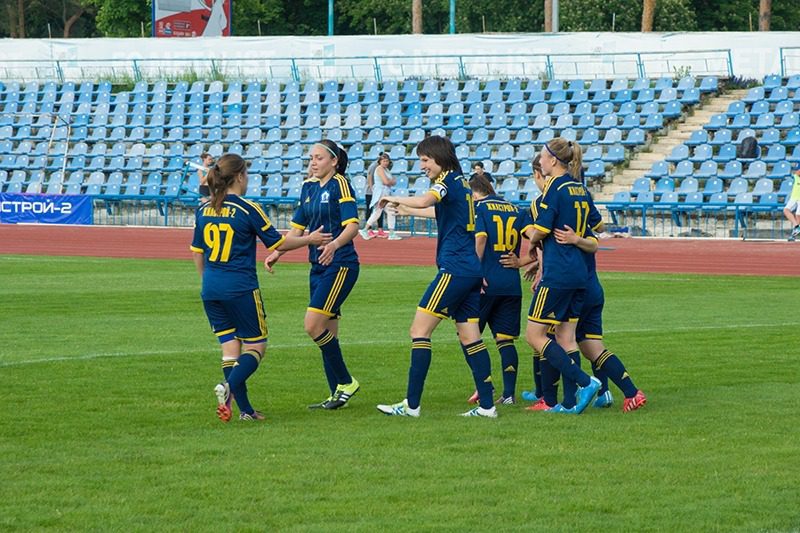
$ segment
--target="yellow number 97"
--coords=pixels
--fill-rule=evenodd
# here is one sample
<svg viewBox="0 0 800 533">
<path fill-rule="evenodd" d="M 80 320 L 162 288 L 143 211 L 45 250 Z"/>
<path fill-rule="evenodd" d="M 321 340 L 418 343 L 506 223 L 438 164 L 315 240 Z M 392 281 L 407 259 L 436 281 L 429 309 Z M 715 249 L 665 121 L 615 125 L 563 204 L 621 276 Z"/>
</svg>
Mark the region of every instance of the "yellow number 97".
<svg viewBox="0 0 800 533">
<path fill-rule="evenodd" d="M 232 245 L 234 230 L 228 223 L 217 224 L 209 223 L 205 225 L 203 232 L 205 245 L 211 250 L 209 257 L 209 261 L 214 262 L 227 262 L 230 258 L 230 254 Z"/>
</svg>

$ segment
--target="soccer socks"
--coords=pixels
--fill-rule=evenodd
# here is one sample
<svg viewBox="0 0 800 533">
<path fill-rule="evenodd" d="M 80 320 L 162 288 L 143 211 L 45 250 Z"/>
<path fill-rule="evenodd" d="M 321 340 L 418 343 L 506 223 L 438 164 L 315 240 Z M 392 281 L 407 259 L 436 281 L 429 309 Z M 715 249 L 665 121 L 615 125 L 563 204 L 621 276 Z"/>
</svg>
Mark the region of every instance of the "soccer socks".
<svg viewBox="0 0 800 533">
<path fill-rule="evenodd" d="M 576 401 L 577 385 L 574 381 L 565 378 L 563 382 L 563 398 L 561 405 L 565 408 L 570 409 L 576 406 Z M 580 360 L 581 358 L 579 350 L 575 350 L 566 353 L 577 367 L 580 368 Z"/>
<path fill-rule="evenodd" d="M 237 359 L 235 358 L 229 358 L 223 357 L 222 362 L 222 370 L 225 382 L 229 381 L 229 377 L 236 363 Z"/>
<path fill-rule="evenodd" d="M 592 360 L 591 365 L 593 374 L 601 383 L 601 387 L 598 392 L 598 396 L 602 395 L 608 391 L 608 377 L 605 371 L 597 366 L 597 362 Z"/>
<path fill-rule="evenodd" d="M 325 369 L 329 384 L 331 387 L 330 378 L 328 371 L 328 366 L 336 381 L 331 390 L 336 390 L 336 385 L 340 384 L 344 385 L 352 382 L 352 378 L 345 364 L 337 337 L 333 335 L 327 328 L 321 335 L 314 339 L 321 351 L 324 362 L 327 365 Z"/>
<path fill-rule="evenodd" d="M 408 381 L 407 394 L 408 407 L 415 410 L 419 407 L 426 377 L 428 372 L 431 361 L 431 340 L 428 338 L 412 338 L 411 361 Z"/>
<path fill-rule="evenodd" d="M 519 362 L 518 355 L 514 342 L 511 338 L 506 340 L 498 340 L 496 344 L 501 357 L 501 363 L 503 371 L 503 390 L 502 397 L 507 398 L 514 397 L 515 393 L 517 376 L 517 370 Z"/>
<path fill-rule="evenodd" d="M 540 376 L 541 384 L 541 398 L 543 398 L 546 404 L 551 407 L 555 406 L 557 403 L 558 385 L 560 378 L 560 373 L 544 357 L 540 357 L 540 366 L 541 372 Z"/>
<path fill-rule="evenodd" d="M 465 355 L 466 362 L 471 368 L 476 388 L 479 394 L 479 406 L 485 409 L 491 409 L 493 406 L 493 387 L 491 375 L 491 365 L 489 353 L 483 340 L 479 340 L 475 342 L 467 345 L 462 345 L 462 349 Z"/>
<path fill-rule="evenodd" d="M 631 398 L 635 396 L 638 389 L 636 388 L 626 370 L 624 365 L 621 361 L 614 353 L 604 350 L 599 357 L 596 362 L 597 367 L 603 371 L 615 384 L 622 391 L 626 398 Z"/>
<path fill-rule="evenodd" d="M 534 393 L 537 398 L 541 398 L 543 396 L 542 387 L 542 381 L 541 362 L 542 358 L 540 354 L 534 351 L 533 360 L 533 374 L 534 386 L 535 388 Z"/>
<path fill-rule="evenodd" d="M 567 354 L 564 349 L 560 347 L 556 341 L 548 339 L 542 351 L 542 354 L 552 366 L 558 370 L 564 378 L 575 382 L 582 387 L 588 386 L 591 382 L 590 377 L 577 366 Z"/>
<path fill-rule="evenodd" d="M 326 378 L 331 394 L 332 396 L 335 391 L 338 384 L 336 377 L 328 361 L 325 357 L 323 352 L 322 356 L 324 372 L 325 372 Z"/>
<path fill-rule="evenodd" d="M 246 380 L 257 370 L 262 356 L 256 351 L 247 350 L 241 354 L 232 369 L 227 379 L 230 389 L 241 413 L 251 414 L 255 411 L 249 401 L 245 384 Z"/>
</svg>

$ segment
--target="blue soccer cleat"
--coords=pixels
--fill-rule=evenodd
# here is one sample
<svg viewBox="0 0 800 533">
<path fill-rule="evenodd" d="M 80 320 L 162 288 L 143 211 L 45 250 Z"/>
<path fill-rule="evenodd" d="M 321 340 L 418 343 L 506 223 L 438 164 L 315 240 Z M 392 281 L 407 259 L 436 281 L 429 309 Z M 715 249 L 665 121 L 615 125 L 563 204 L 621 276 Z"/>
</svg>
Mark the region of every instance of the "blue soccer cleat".
<svg viewBox="0 0 800 533">
<path fill-rule="evenodd" d="M 536 397 L 535 391 L 522 391 L 521 396 L 523 400 L 531 402 L 536 402 L 541 398 L 537 396 Z"/>
<path fill-rule="evenodd" d="M 613 397 L 609 389 L 605 392 L 599 395 L 595 400 L 592 405 L 595 408 L 610 408 L 613 404 Z"/>
<path fill-rule="evenodd" d="M 557 404 L 550 408 L 544 411 L 550 413 L 567 414 L 578 414 L 576 407 L 568 408 L 563 407 L 561 404 Z"/>
<path fill-rule="evenodd" d="M 590 384 L 584 387 L 580 387 L 576 395 L 577 399 L 576 411 L 578 414 L 582 413 L 594 398 L 596 393 L 601 387 L 601 382 L 596 377 L 592 376 L 590 378 Z"/>
</svg>

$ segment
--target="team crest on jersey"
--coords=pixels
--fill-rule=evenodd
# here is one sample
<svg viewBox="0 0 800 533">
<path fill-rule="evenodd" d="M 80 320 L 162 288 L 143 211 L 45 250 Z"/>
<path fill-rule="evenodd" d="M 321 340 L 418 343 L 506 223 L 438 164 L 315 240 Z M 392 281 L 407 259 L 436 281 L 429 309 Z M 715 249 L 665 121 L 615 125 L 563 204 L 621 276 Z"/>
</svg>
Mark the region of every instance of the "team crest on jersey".
<svg viewBox="0 0 800 533">
<path fill-rule="evenodd" d="M 323 192 L 320 198 L 320 203 L 328 203 L 329 201 L 330 193 L 326 191 L 324 192 Z"/>
</svg>

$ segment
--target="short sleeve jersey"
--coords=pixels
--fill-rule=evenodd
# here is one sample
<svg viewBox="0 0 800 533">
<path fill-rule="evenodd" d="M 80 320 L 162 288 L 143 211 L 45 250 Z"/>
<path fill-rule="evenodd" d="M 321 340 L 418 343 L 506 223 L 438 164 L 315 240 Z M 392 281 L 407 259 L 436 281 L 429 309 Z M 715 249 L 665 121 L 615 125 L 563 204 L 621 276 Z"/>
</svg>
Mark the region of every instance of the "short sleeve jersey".
<svg viewBox="0 0 800 533">
<path fill-rule="evenodd" d="M 436 197 L 435 214 L 438 229 L 437 246 L 437 268 L 454 275 L 481 277 L 481 266 L 475 251 L 475 213 L 471 190 L 466 180 L 460 171 L 446 171 L 439 175 L 432 184 L 429 192 Z"/>
<path fill-rule="evenodd" d="M 521 237 L 526 230 L 532 226 L 529 211 L 523 210 L 497 196 L 489 196 L 475 203 L 476 215 L 476 237 L 482 235 L 486 237 L 486 244 L 481 261 L 482 272 L 486 285 L 483 292 L 490 295 L 498 295 L 521 296 L 521 288 L 519 270 L 505 267 L 499 262 L 502 255 L 512 252 L 519 257 L 521 245 Z"/>
<path fill-rule="evenodd" d="M 541 196 L 535 200 L 532 206 L 532 214 L 534 218 L 534 228 L 549 234 L 543 241 L 543 265 L 542 284 L 548 287 L 570 289 L 584 288 L 588 278 L 588 274 L 583 253 L 576 246 L 558 243 L 552 233 L 554 229 L 569 226 L 580 236 L 584 236 L 592 221 L 596 221 L 595 228 L 600 222 L 601 218 L 588 192 L 582 183 L 574 180 L 569 174 L 549 179 Z"/>
<path fill-rule="evenodd" d="M 793 180 L 793 184 L 792 189 L 790 195 L 790 200 L 796 201 L 800 201 L 800 170 L 794 172 L 792 176 Z"/>
<path fill-rule="evenodd" d="M 349 180 L 338 174 L 334 174 L 323 186 L 318 178 L 310 178 L 304 182 L 301 190 L 300 203 L 293 216 L 291 226 L 296 229 L 314 231 L 322 225 L 324 231 L 332 234 L 333 239 L 337 238 L 342 232 L 347 224 L 358 223 L 358 217 L 357 206 Z M 358 264 L 358 256 L 352 240 L 335 251 L 332 266 L 352 266 Z M 316 264 L 321 253 L 316 246 L 309 246 L 309 262 Z"/>
<path fill-rule="evenodd" d="M 284 238 L 274 227 L 260 206 L 236 195 L 227 195 L 220 210 L 216 210 L 207 202 L 200 205 L 196 211 L 194 233 L 190 248 L 193 252 L 202 253 L 204 258 L 204 267 L 201 296 L 205 300 L 223 300 L 258 288 L 256 265 L 256 238 L 260 239 L 268 249 L 273 250 L 283 242 Z"/>
</svg>

